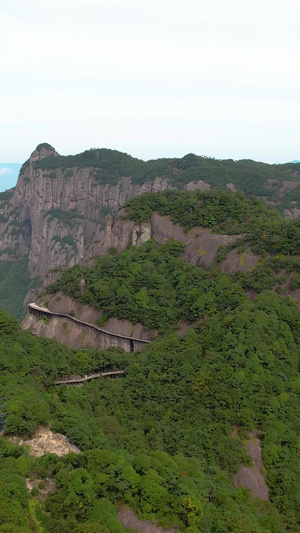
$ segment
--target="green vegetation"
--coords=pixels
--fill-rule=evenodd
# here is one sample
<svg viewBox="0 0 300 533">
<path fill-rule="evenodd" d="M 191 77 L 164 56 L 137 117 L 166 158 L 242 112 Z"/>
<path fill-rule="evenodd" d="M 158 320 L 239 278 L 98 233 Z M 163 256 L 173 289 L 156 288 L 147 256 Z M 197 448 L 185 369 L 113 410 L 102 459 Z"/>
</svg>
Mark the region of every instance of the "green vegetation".
<svg viewBox="0 0 300 533">
<path fill-rule="evenodd" d="M 290 291 L 300 287 L 299 281 L 300 267 L 298 257 L 300 253 L 300 220 L 286 220 L 277 212 L 273 208 L 267 207 L 260 201 L 253 197 L 248 198 L 240 193 L 233 194 L 221 191 L 193 192 L 165 191 L 161 193 L 149 193 L 133 198 L 127 202 L 127 217 L 137 222 L 147 222 L 155 211 L 164 216 L 170 216 L 173 222 L 181 224 L 186 231 L 197 226 L 205 228 L 209 227 L 214 233 L 237 234 L 244 234 L 238 240 L 219 250 L 217 263 L 222 263 L 230 251 L 235 250 L 240 254 L 239 266 L 244 267 L 249 250 L 261 257 L 256 266 L 246 272 L 238 272 L 233 276 L 233 280 L 242 284 L 245 290 L 253 289 L 257 292 L 267 289 L 281 290 L 281 286 L 289 287 Z"/>
<path fill-rule="evenodd" d="M 182 258 L 184 244 L 171 240 L 159 245 L 151 239 L 139 248 L 129 248 L 121 254 L 112 251 L 89 267 L 76 266 L 61 273 L 59 280 L 48 287 L 47 292 L 60 291 L 104 311 L 100 324 L 109 316 L 118 316 L 157 330 L 161 336 L 139 352 L 129 354 L 119 350 L 71 349 L 56 342 L 21 330 L 16 320 L 0 310 L 0 428 L 4 434 L 0 438 L 0 533 L 126 533 L 117 519 L 117 511 L 126 504 L 145 520 L 157 520 L 162 526 L 175 525 L 184 533 L 298 533 L 300 529 L 300 378 L 300 314 L 295 302 L 281 295 L 287 285 L 293 290 L 300 289 L 300 222 L 283 220 L 278 212 L 265 207 L 260 201 L 242 195 L 211 191 L 193 193 L 168 191 L 161 194 L 148 194 L 127 203 L 128 216 L 137 221 L 146 221 L 155 210 L 187 229 L 200 226 L 222 233 L 244 234 L 243 238 L 220 251 L 218 261 L 222 262 L 230 250 L 239 254 L 238 267 L 245 267 L 249 253 L 256 252 L 260 261 L 250 270 L 226 275 L 216 263 L 207 269 L 189 264 Z M 257 501 L 243 488 L 233 489 L 232 480 L 242 464 L 250 464 L 244 445 L 252 430 L 257 430 L 261 439 L 264 473 L 270 492 L 270 502 Z M 41 425 L 62 433 L 82 451 L 78 454 L 70 453 L 61 458 L 50 453 L 36 459 L 30 456 L 27 449 L 14 444 L 6 438 L 12 434 L 28 439 Z M 0 263 L 0 296 L 17 313 L 29 282 L 26 262 Z M 117 379 L 100 379 L 85 383 L 82 387 L 53 386 L 57 377 L 124 368 L 124 377 Z M 62 220 L 71 227 L 79 215 L 54 210 L 46 215 Z M 190 154 L 178 170 L 192 173 L 199 160 Z M 189 319 L 193 325 L 183 337 L 175 332 L 179 319 Z M 73 247 L 69 237 L 55 237 L 60 244 Z M 258 295 L 249 302 L 246 296 L 248 290 Z M 35 481 L 30 492 L 26 487 L 27 479 Z M 121 163 L 116 152 L 115 176 Z M 228 162 L 228 176 L 235 162 Z M 208 160 L 206 166 L 221 163 Z M 244 170 L 253 162 L 244 162 Z M 198 249 L 199 257 L 206 251 Z"/>
<path fill-rule="evenodd" d="M 275 225 L 283 220 L 274 209 L 266 207 L 263 203 L 254 197 L 248 198 L 241 193 L 232 193 L 221 191 L 198 191 L 194 192 L 182 191 L 182 192 L 167 190 L 160 193 L 147 193 L 129 200 L 125 205 L 130 219 L 139 222 L 147 222 L 153 213 L 157 212 L 163 216 L 169 215 L 173 222 L 182 226 L 186 231 L 194 227 L 212 228 L 214 232 L 219 233 L 236 234 L 254 231 L 268 223 Z"/>
<path fill-rule="evenodd" d="M 65 225 L 71 228 L 75 225 L 77 220 L 83 218 L 83 216 L 78 213 L 75 209 L 72 209 L 68 211 L 64 211 L 60 209 L 56 208 L 53 208 L 45 213 L 44 217 L 47 218 L 48 222 L 49 222 L 54 219 L 56 219 L 63 223 Z"/>
<path fill-rule="evenodd" d="M 157 177 L 167 178 L 174 187 L 183 188 L 188 182 L 202 180 L 210 184 L 213 189 L 221 189 L 225 190 L 228 183 L 232 183 L 247 195 L 265 196 L 270 200 L 280 201 L 277 192 L 281 186 L 283 180 L 292 181 L 298 181 L 294 173 L 300 170 L 300 164 L 270 165 L 249 160 L 220 160 L 192 154 L 188 154 L 182 158 L 174 158 L 143 161 L 121 152 L 107 149 L 92 149 L 76 155 L 62 156 L 49 156 L 35 163 L 36 168 L 48 170 L 57 168 L 66 169 L 74 167 L 91 167 L 95 169 L 95 179 L 105 183 L 115 184 L 120 177 L 130 176 L 134 183 L 142 183 L 146 180 L 153 180 Z M 275 180 L 269 185 L 269 179 Z"/>
<path fill-rule="evenodd" d="M 97 259 L 94 267 L 82 267 L 76 266 L 61 273 L 59 280 L 46 288 L 49 293 L 60 291 L 102 310 L 106 317 L 115 316 L 128 319 L 135 323 L 140 322 L 150 329 L 154 328 L 162 332 L 175 325 L 180 318 L 196 319 L 213 315 L 217 311 L 229 308 L 234 308 L 245 299 L 241 286 L 237 283 L 233 283 L 227 275 L 220 271 L 215 273 L 207 272 L 200 266 L 194 267 L 182 259 L 181 254 L 185 245 L 171 240 L 161 246 L 151 240 L 139 248 L 131 248 L 118 255 L 112 253 L 102 258 Z M 83 277 L 85 281 L 85 290 L 83 293 L 80 282 Z"/>
<path fill-rule="evenodd" d="M 112 533 L 125 531 L 116 519 L 117 509 L 125 502 L 144 519 L 155 519 L 180 526 L 180 530 L 188 532 L 281 533 L 299 531 L 299 390 L 300 314 L 293 303 L 267 291 L 251 302 L 245 302 L 233 309 L 219 312 L 209 319 L 202 320 L 182 338 L 172 333 L 163 339 L 155 341 L 140 353 L 126 354 L 112 349 L 98 353 L 94 350 L 73 351 L 45 338 L 38 338 L 19 329 L 16 321 L 4 313 L 0 312 L 0 339 L 1 389 L 4 403 L 5 433 L 15 432 L 26 437 L 40 425 L 52 424 L 52 428 L 67 435 L 82 451 L 80 455 L 69 454 L 62 458 L 51 455 L 33 459 L 23 449 L 11 444 L 4 438 L 0 439 L 0 523 L 10 524 L 12 531 L 31 531 L 31 519 L 41 531 L 63 533 L 90 531 Z M 263 457 L 272 503 L 253 502 L 245 489 L 232 489 L 232 478 L 242 462 L 247 462 L 242 441 L 256 427 L 262 436 Z M 96 380 L 79 388 L 51 386 L 57 374 L 84 373 L 100 368 L 126 368 L 125 378 L 115 380 Z M 25 487 L 25 477 L 38 478 L 41 488 L 49 478 L 55 483 L 56 491 L 49 494 L 44 504 L 38 488 L 29 495 Z M 236 425 L 240 439 L 230 435 Z"/>
<path fill-rule="evenodd" d="M 67 235 L 63 237 L 57 236 L 53 236 L 52 240 L 55 242 L 58 242 L 62 248 L 64 248 L 68 247 L 73 249 L 76 254 L 77 250 L 77 246 L 75 242 L 73 237 L 71 235 Z"/>
<path fill-rule="evenodd" d="M 116 183 L 121 176 L 131 176 L 135 179 L 144 181 L 145 175 L 145 163 L 128 155 L 114 150 L 104 149 L 88 150 L 80 154 L 67 156 L 49 156 L 35 163 L 35 167 L 46 170 L 52 169 L 54 170 L 59 168 L 64 169 L 68 169 L 74 167 L 91 167 L 95 168 L 95 179 L 105 183 Z"/>
<path fill-rule="evenodd" d="M 0 193 L 0 204 L 8 202 L 12 197 L 14 193 L 14 188 L 10 189 Z"/>
<path fill-rule="evenodd" d="M 40 143 L 36 148 L 37 151 L 39 152 L 44 148 L 48 150 L 53 150 L 53 147 L 48 143 Z"/>
<path fill-rule="evenodd" d="M 8 312 L 14 315 L 21 320 L 25 315 L 25 309 L 23 306 L 23 302 L 29 286 L 30 286 L 30 277 L 28 271 L 27 259 L 19 261 L 5 261 L 0 262 L 0 296 L 1 306 Z"/>
</svg>

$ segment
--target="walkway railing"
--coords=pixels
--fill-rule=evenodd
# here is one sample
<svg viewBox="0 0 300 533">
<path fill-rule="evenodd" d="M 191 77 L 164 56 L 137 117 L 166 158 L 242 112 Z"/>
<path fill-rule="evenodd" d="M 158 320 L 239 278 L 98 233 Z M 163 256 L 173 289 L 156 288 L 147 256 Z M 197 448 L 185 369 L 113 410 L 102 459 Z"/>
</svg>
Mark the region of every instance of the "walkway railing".
<svg viewBox="0 0 300 533">
<path fill-rule="evenodd" d="M 123 370 L 118 370 L 116 371 L 111 371 L 99 373 L 89 374 L 82 378 L 67 378 L 55 381 L 54 384 L 56 385 L 69 384 L 84 383 L 84 382 L 99 378 L 100 377 L 112 377 L 120 375 L 123 375 L 125 371 Z"/>
<path fill-rule="evenodd" d="M 109 336 L 115 337 L 131 341 L 135 341 L 146 344 L 151 342 L 151 341 L 143 339 L 122 335 L 105 330 L 95 325 L 85 322 L 74 317 L 68 314 L 54 312 L 45 307 L 41 307 L 34 303 L 30 303 L 28 306 L 29 313 L 34 314 L 38 316 L 45 316 L 46 318 L 50 318 L 53 316 L 63 317 L 73 321 L 73 322 L 81 324 L 94 329 Z"/>
</svg>

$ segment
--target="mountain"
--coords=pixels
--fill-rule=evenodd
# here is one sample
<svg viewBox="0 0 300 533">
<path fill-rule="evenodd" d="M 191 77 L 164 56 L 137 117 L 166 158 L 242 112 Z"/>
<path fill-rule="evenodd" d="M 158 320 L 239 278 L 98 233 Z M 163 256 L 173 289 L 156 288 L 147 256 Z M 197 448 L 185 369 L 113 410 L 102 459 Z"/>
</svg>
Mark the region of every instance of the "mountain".
<svg viewBox="0 0 300 533">
<path fill-rule="evenodd" d="M 217 305 L 218 289 L 215 285 L 208 289 L 209 296 L 207 302 L 193 287 L 195 283 L 200 287 L 200 280 L 208 285 L 208 279 L 220 277 L 228 290 L 226 303 L 232 298 L 238 303 L 240 295 L 252 299 L 266 289 L 291 298 L 299 305 L 300 287 L 300 220 L 284 220 L 279 213 L 256 198 L 247 198 L 243 194 L 220 191 L 166 191 L 159 193 L 147 193 L 129 200 L 116 216 L 112 224 L 108 224 L 105 239 L 94 247 L 94 264 L 87 266 L 76 265 L 69 269 L 56 269 L 44 282 L 44 287 L 38 296 L 37 303 L 42 308 L 47 307 L 54 315 L 49 322 L 43 322 L 32 312 L 23 323 L 23 327 L 36 333 L 56 338 L 74 347 L 86 347 L 90 344 L 99 348 L 109 345 L 120 346 L 127 351 L 135 351 L 135 346 L 128 341 L 131 337 L 151 340 L 159 333 L 164 333 L 168 328 L 173 327 L 185 330 L 194 319 L 204 318 Z M 86 328 L 86 323 L 97 325 L 104 329 L 101 334 Z M 122 342 L 106 338 L 114 333 L 124 337 Z M 194 273 L 191 282 L 184 278 L 184 271 Z M 172 256 L 181 255 L 182 259 L 176 263 Z M 181 288 L 177 296 L 179 279 Z M 65 319 L 69 319 L 67 329 Z"/>
<path fill-rule="evenodd" d="M 279 190 L 274 187 L 278 202 L 275 207 L 243 191 L 221 190 L 206 181 L 189 181 L 182 171 L 180 184 L 175 185 L 177 163 L 169 163 L 169 176 L 154 177 L 161 162 L 144 163 L 124 155 L 101 150 L 69 157 L 68 168 L 52 146 L 40 145 L 22 169 L 16 190 L 2 198 L 2 215 L 3 275 L 0 288 L 9 305 L 22 284 L 39 293 L 21 327 L 15 318 L 0 310 L 0 367 L 1 371 L 0 442 L 0 531 L 23 533 L 126 533 L 131 531 L 165 533 L 299 533 L 300 524 L 300 411 L 299 404 L 300 328 L 299 296 L 300 286 L 300 220 L 282 217 L 284 197 L 279 204 Z M 123 177 L 119 165 L 132 174 Z"/>
<path fill-rule="evenodd" d="M 90 264 L 97 247 L 109 239 L 109 233 L 113 218 L 106 215 L 114 215 L 128 199 L 152 191 L 158 192 L 168 189 L 198 190 L 220 189 L 233 191 L 238 190 L 247 195 L 255 195 L 272 204 L 288 218 L 300 216 L 299 187 L 300 166 L 296 164 L 272 165 L 250 161 L 217 160 L 189 154 L 182 158 L 153 160 L 145 162 L 120 152 L 104 149 L 94 149 L 72 156 L 61 156 L 47 142 L 39 145 L 22 167 L 16 187 L 12 190 L 0 194 L 0 304 L 20 318 L 24 312 L 23 301 L 32 300 L 38 287 L 51 268 Z"/>
</svg>

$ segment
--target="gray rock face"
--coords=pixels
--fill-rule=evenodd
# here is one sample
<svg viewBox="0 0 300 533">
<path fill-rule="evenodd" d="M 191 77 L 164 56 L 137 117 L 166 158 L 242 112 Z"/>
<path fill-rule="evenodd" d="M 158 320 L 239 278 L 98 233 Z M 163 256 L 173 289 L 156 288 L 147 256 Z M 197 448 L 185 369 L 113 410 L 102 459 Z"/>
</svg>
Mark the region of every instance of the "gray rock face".
<svg viewBox="0 0 300 533">
<path fill-rule="evenodd" d="M 119 252 L 125 250 L 129 244 L 139 246 L 151 238 L 161 244 L 172 238 L 185 244 L 184 257 L 190 262 L 195 265 L 201 263 L 207 266 L 211 264 L 216 257 L 219 247 L 234 241 L 243 235 L 220 235 L 211 233 L 210 229 L 194 228 L 185 233 L 179 224 L 174 224 L 169 216 L 162 216 L 157 213 L 153 214 L 149 223 L 137 224 L 130 220 L 124 220 L 124 211 L 120 211 L 114 221 L 108 219 L 108 224 L 105 232 L 104 239 L 91 249 L 93 255 L 103 256 L 109 248 L 114 248 Z"/>
<path fill-rule="evenodd" d="M 99 180 L 99 172 L 93 167 L 51 168 L 51 158 L 45 169 L 39 167 L 36 163 L 49 156 L 58 156 L 57 152 L 50 145 L 44 144 L 38 146 L 21 170 L 18 182 L 9 200 L 0 197 L 0 261 L 28 259 L 28 266 L 31 278 L 45 279 L 50 270 L 57 268 L 68 268 L 75 264 L 86 265 L 90 264 L 95 256 L 103 256 L 111 247 L 121 252 L 129 245 L 139 246 L 152 237 L 160 244 L 171 237 L 186 243 L 185 257 L 194 264 L 201 262 L 207 265 L 213 261 L 220 246 L 232 241 L 237 236 L 216 235 L 207 230 L 195 228 L 187 234 L 167 217 L 154 214 L 148 223 L 138 224 L 125 218 L 126 213 L 119 210 L 127 200 L 146 192 L 174 189 L 166 178 L 158 177 L 140 184 L 133 183 L 130 176 L 120 177 L 115 184 L 110 185 Z M 185 184 L 185 190 L 207 190 L 211 186 L 202 179 Z M 25 302 L 34 301 L 36 289 L 32 288 L 28 293 Z M 293 214 L 290 210 L 286 215 L 292 217 L 297 216 L 295 207 Z M 285 187 L 294 187 L 292 182 L 285 182 Z M 272 179 L 268 185 L 273 187 Z"/>
<path fill-rule="evenodd" d="M 126 529 L 128 528 L 133 529 L 139 533 L 176 533 L 180 531 L 177 525 L 176 526 L 166 529 L 157 525 L 156 521 L 143 521 L 139 519 L 135 512 L 124 505 L 118 513 L 117 517 L 120 522 Z"/>
<path fill-rule="evenodd" d="M 285 209 L 284 212 L 284 217 L 288 219 L 296 219 L 300 218 L 300 209 L 296 207 L 295 208 Z"/>
<path fill-rule="evenodd" d="M 140 245 L 151 237 L 150 225 L 134 225 L 129 221 L 123 221 L 113 225 L 114 215 L 128 199 L 146 192 L 174 189 L 165 178 L 157 177 L 153 180 L 138 184 L 133 184 L 130 176 L 120 178 L 115 185 L 104 184 L 99 180 L 94 167 L 79 167 L 51 169 L 41 169 L 36 166 L 36 162 L 48 156 L 58 156 L 57 152 L 49 145 L 45 144 L 38 147 L 23 166 L 16 186 L 9 202 L 0 200 L 0 252 L 1 260 L 8 261 L 28 258 L 29 271 L 32 278 L 44 278 L 51 269 L 69 267 L 75 264 L 87 265 L 96 254 L 103 255 L 112 246 L 119 250 L 125 249 L 129 244 Z M 207 189 L 211 186 L 200 180 L 186 185 L 187 190 Z"/>
<path fill-rule="evenodd" d="M 100 333 L 89 327 L 75 323 L 71 318 L 53 317 L 47 324 L 33 315 L 29 315 L 23 320 L 22 327 L 24 330 L 28 330 L 37 335 L 41 335 L 49 338 L 53 338 L 62 343 L 74 349 L 79 349 L 85 347 L 92 347 L 98 350 L 114 347 L 122 349 L 126 352 L 132 352 L 144 348 L 147 344 L 134 340 L 123 338 L 118 334 L 115 336 Z"/>
<path fill-rule="evenodd" d="M 0 252 L 2 260 L 14 260 L 27 257 L 31 276 L 43 278 L 49 270 L 58 267 L 69 267 L 77 263 L 86 265 L 93 254 L 92 249 L 98 242 L 109 241 L 109 220 L 105 231 L 107 212 L 114 213 L 130 198 L 149 191 L 161 191 L 167 188 L 171 188 L 166 179 L 157 177 L 153 182 L 147 181 L 141 185 L 133 184 L 130 177 L 120 178 L 116 185 L 102 184 L 95 176 L 95 169 L 86 167 L 82 168 L 47 170 L 36 168 L 35 163 L 48 155 L 58 155 L 53 148 L 43 148 L 35 150 L 26 164 L 22 168 L 19 179 L 10 202 L 0 204 L 0 214 L 3 221 L 0 225 Z M 123 230 L 123 238 L 127 243 L 126 222 Z M 134 245 L 141 241 L 135 237 Z"/>
<path fill-rule="evenodd" d="M 43 301 L 39 301 L 38 305 L 42 307 L 46 306 L 52 313 L 61 313 L 69 316 L 52 316 L 50 320 L 46 322 L 42 320 L 37 316 L 32 314 L 28 314 L 22 323 L 22 328 L 30 331 L 38 335 L 42 335 L 49 338 L 53 338 L 75 349 L 92 346 L 97 349 L 106 349 L 112 346 L 123 349 L 127 352 L 135 351 L 143 348 L 147 345 L 143 341 L 152 341 L 157 335 L 157 331 L 153 330 L 147 330 L 140 323 L 133 325 L 129 320 L 113 317 L 108 319 L 101 329 L 101 332 L 92 327 L 87 327 L 85 323 L 97 327 L 97 323 L 102 313 L 87 305 L 74 300 L 68 296 L 59 293 L 55 295 L 47 295 Z M 140 343 L 137 339 L 141 339 Z"/>
<path fill-rule="evenodd" d="M 241 485 L 251 491 L 252 496 L 261 500 L 265 501 L 269 500 L 269 491 L 263 472 L 264 467 L 262 458 L 261 443 L 256 431 L 253 431 L 250 435 L 250 439 L 247 444 L 247 452 L 253 463 L 253 466 L 248 466 L 242 465 L 240 471 L 235 476 L 233 482 L 235 488 Z"/>
</svg>

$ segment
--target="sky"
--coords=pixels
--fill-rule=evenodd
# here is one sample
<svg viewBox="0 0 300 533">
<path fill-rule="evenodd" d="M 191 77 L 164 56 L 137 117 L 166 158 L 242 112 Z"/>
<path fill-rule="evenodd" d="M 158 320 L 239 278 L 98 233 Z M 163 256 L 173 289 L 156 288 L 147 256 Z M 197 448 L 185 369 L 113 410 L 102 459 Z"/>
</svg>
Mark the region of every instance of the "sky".
<svg viewBox="0 0 300 533">
<path fill-rule="evenodd" d="M 185 1 L 153 0 L 146 2 L 139 0 L 2 0 L 0 7 L 0 69 L 1 75 L 0 96 L 0 126 L 1 130 L 0 161 L 24 163 L 39 142 L 48 142 L 62 155 L 78 153 L 90 148 L 113 148 L 143 159 L 182 156 L 190 152 L 211 157 L 240 159 L 244 158 L 277 163 L 300 159 L 300 76 L 299 72 L 300 34 L 299 30 L 300 0 L 255 0 L 245 3 L 238 0 Z"/>
<path fill-rule="evenodd" d="M 0 162 L 0 192 L 4 191 L 11 188 L 16 184 L 21 165 L 19 164 L 10 164 L 12 163 L 5 164 L 1 164 Z"/>
</svg>

